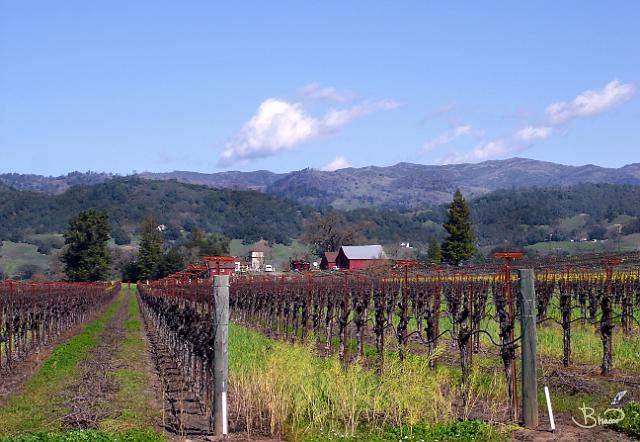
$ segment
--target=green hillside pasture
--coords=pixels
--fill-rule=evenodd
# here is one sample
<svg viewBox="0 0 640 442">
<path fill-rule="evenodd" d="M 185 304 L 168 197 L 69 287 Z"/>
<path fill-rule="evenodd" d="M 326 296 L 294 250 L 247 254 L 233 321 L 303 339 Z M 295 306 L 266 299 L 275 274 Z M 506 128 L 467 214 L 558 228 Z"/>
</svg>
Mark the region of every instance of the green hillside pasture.
<svg viewBox="0 0 640 442">
<path fill-rule="evenodd" d="M 20 266 L 27 264 L 31 264 L 37 266 L 43 273 L 50 268 L 52 257 L 37 252 L 37 246 L 26 243 L 16 243 L 9 241 L 3 241 L 0 250 L 0 267 L 8 276 L 13 277 L 17 276 Z"/>
<path fill-rule="evenodd" d="M 580 214 L 567 218 L 561 219 L 558 231 L 566 235 L 574 235 L 579 230 L 584 228 L 586 224 L 589 217 L 587 214 Z"/>
<path fill-rule="evenodd" d="M 578 242 L 564 241 L 551 241 L 538 243 L 524 247 L 525 251 L 545 255 L 558 253 L 563 254 L 578 255 L 588 253 L 608 252 L 613 253 L 620 251 L 631 251 L 640 249 L 640 234 L 624 235 L 617 239 L 609 239 L 595 242 L 591 241 Z"/>
</svg>

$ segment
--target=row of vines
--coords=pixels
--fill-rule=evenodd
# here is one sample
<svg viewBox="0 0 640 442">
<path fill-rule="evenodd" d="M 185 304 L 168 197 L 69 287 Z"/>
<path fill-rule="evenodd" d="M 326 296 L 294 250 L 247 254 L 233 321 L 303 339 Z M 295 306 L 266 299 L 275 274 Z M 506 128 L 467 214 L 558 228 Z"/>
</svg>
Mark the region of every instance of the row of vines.
<svg viewBox="0 0 640 442">
<path fill-rule="evenodd" d="M 138 285 L 143 316 L 148 332 L 160 341 L 162 350 L 166 354 L 156 355 L 156 363 L 163 379 L 167 379 L 165 394 L 170 405 L 171 425 L 174 429 L 181 431 L 189 424 L 188 419 L 190 415 L 196 414 L 204 418 L 206 427 L 200 430 L 214 429 L 213 402 L 215 324 L 214 314 L 213 279 L 185 279 L 181 280 L 168 278 L 163 280 Z M 194 405 L 196 409 L 184 410 L 185 397 Z"/>
<path fill-rule="evenodd" d="M 112 299 L 119 289 L 119 285 L 96 283 L 24 283 L 13 281 L 0 281 L 0 370 L 11 370 L 23 360 L 38 352 L 45 346 L 55 341 L 67 331 L 84 322 L 103 306 Z"/>
<path fill-rule="evenodd" d="M 336 354 L 346 364 L 362 362 L 365 357 L 365 348 L 370 347 L 375 369 L 383 371 L 385 354 L 394 350 L 402 361 L 409 352 L 426 354 L 431 367 L 436 368 L 438 348 L 446 341 L 457 348 L 461 372 L 462 409 L 467 405 L 473 355 L 483 350 L 497 352 L 501 357 L 509 399 L 508 409 L 512 419 L 517 419 L 516 360 L 518 346 L 519 290 L 517 275 L 508 269 L 465 269 L 468 273 L 428 272 L 399 267 L 392 273 L 343 272 L 233 277 L 230 286 L 229 307 L 232 321 L 252 328 L 274 338 L 294 342 L 313 342 L 324 355 Z M 571 330 L 575 323 L 592 327 L 602 340 L 602 373 L 608 375 L 613 367 L 612 333 L 617 326 L 627 336 L 638 332 L 636 313 L 640 308 L 640 280 L 637 271 L 629 268 L 615 272 L 608 266 L 604 272 L 591 269 L 576 270 L 568 267 L 560 269 L 537 268 L 535 281 L 537 323 L 542 327 L 558 325 L 562 328 L 563 365 L 571 365 Z M 202 273 L 185 274 L 139 286 L 145 318 L 167 347 L 190 392 L 197 400 L 200 412 L 210 418 L 213 377 L 214 317 L 212 279 L 199 279 Z"/>
<path fill-rule="evenodd" d="M 498 351 L 501 357 L 510 400 L 509 407 L 511 418 L 515 419 L 517 410 L 515 361 L 519 338 L 516 334 L 519 317 L 519 285 L 515 274 L 501 272 L 490 274 L 410 274 L 405 276 L 379 277 L 350 273 L 335 275 L 284 277 L 238 277 L 231 283 L 230 306 L 232 320 L 254 328 L 274 338 L 295 341 L 313 340 L 328 354 L 334 351 L 334 342 L 339 358 L 347 363 L 363 359 L 365 345 L 374 346 L 378 370 L 383 370 L 385 351 L 397 351 L 401 360 L 408 350 L 433 356 L 444 335 L 457 346 L 462 374 L 462 404 L 466 407 L 472 354 L 480 351 L 481 343 L 485 342 Z M 625 334 L 632 334 L 638 321 L 634 315 L 640 308 L 640 279 L 635 272 L 558 272 L 540 271 L 536 276 L 537 322 L 541 327 L 558 323 L 563 329 L 564 366 L 571 364 L 571 327 L 576 321 L 592 325 L 602 338 L 602 373 L 610 374 L 613 362 L 612 333 L 618 324 Z M 348 354 L 349 341 L 355 341 L 353 354 Z M 437 360 L 431 356 L 429 364 L 434 368 Z M 385 341 L 391 337 L 391 346 Z"/>
</svg>

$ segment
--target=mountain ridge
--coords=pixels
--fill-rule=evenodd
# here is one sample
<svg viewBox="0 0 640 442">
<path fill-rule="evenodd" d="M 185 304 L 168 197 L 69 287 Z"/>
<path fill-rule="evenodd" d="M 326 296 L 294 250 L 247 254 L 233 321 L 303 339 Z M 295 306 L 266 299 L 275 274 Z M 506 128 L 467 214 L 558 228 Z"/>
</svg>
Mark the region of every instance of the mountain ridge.
<svg viewBox="0 0 640 442">
<path fill-rule="evenodd" d="M 342 209 L 351 209 L 363 207 L 388 207 L 409 209 L 440 204 L 449 200 L 454 191 L 459 188 L 469 198 L 477 197 L 498 189 L 537 187 L 568 186 L 585 183 L 631 184 L 640 186 L 640 163 L 633 163 L 617 168 L 608 168 L 591 164 L 576 166 L 516 157 L 510 159 L 447 165 L 424 165 L 415 163 L 401 162 L 391 166 L 366 166 L 358 168 L 352 167 L 329 172 L 308 168 L 287 173 L 277 173 L 265 170 L 247 172 L 231 171 L 208 173 L 184 171 L 162 172 L 142 172 L 134 175 L 141 178 L 160 181 L 175 180 L 183 183 L 203 185 L 214 188 L 246 189 L 258 191 L 289 199 L 311 206 L 330 206 Z M 29 190 L 54 194 L 59 194 L 78 184 L 100 184 L 118 175 L 92 172 L 87 173 L 73 172 L 65 176 L 47 177 L 36 175 L 0 174 L 0 182 L 20 190 Z"/>
</svg>

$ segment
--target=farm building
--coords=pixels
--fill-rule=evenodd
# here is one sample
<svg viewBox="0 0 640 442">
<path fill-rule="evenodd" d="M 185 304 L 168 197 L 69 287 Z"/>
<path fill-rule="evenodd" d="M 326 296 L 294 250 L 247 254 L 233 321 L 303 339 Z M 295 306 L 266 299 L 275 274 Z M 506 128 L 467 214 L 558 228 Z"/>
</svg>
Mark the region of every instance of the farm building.
<svg viewBox="0 0 640 442">
<path fill-rule="evenodd" d="M 289 263 L 291 271 L 309 271 L 311 267 L 311 263 L 307 261 L 303 260 L 292 260 L 290 257 L 290 263 Z"/>
<path fill-rule="evenodd" d="M 259 271 L 263 270 L 265 262 L 265 252 L 262 250 L 250 250 L 251 260 L 251 270 L 255 271 Z"/>
<path fill-rule="evenodd" d="M 386 262 L 388 258 L 381 245 L 368 245 L 364 246 L 342 246 L 339 251 L 336 257 L 336 265 L 342 269 L 355 270 L 365 268 L 377 263 Z"/>
<path fill-rule="evenodd" d="M 233 275 L 235 272 L 236 266 L 234 262 L 223 262 L 218 264 L 220 266 L 215 269 L 214 270 L 214 274 L 225 275 Z"/>
<path fill-rule="evenodd" d="M 206 256 L 204 259 L 211 273 L 215 275 L 232 275 L 236 272 L 235 258 L 228 256 Z"/>
<path fill-rule="evenodd" d="M 325 252 L 322 258 L 320 265 L 320 269 L 323 270 L 332 270 L 336 265 L 336 258 L 338 254 L 338 252 Z"/>
</svg>

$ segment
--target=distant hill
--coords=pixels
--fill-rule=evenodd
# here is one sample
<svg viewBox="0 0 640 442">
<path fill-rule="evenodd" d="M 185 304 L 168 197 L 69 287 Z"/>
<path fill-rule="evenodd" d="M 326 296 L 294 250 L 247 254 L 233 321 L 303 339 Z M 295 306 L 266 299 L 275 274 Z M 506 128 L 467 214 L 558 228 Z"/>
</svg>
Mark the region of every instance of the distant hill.
<svg viewBox="0 0 640 442">
<path fill-rule="evenodd" d="M 346 168 L 331 172 L 308 169 L 288 174 L 267 187 L 267 192 L 313 206 L 330 205 L 334 207 L 347 209 L 376 206 L 412 209 L 449 202 L 456 188 L 460 188 L 467 197 L 472 198 L 500 189 L 567 186 L 583 183 L 640 184 L 640 164 L 634 164 L 615 169 L 589 165 L 576 167 L 520 158 L 492 161 L 475 164 L 461 164 L 437 166 L 402 163 L 387 167 Z"/>
<path fill-rule="evenodd" d="M 210 187 L 217 188 L 247 189 L 251 190 L 264 191 L 272 184 L 287 174 L 279 174 L 264 170 L 250 172 L 230 171 L 210 174 L 185 171 L 176 171 L 163 173 L 143 172 L 136 175 L 142 178 L 156 180 L 174 180 L 184 183 L 203 185 Z"/>
<path fill-rule="evenodd" d="M 166 225 L 168 234 L 177 235 L 182 230 L 190 231 L 195 227 L 212 232 L 220 232 L 231 238 L 242 238 L 251 242 L 261 239 L 284 243 L 301 234 L 304 208 L 293 202 L 254 191 L 239 191 L 228 189 L 213 189 L 203 186 L 185 184 L 172 181 L 150 181 L 134 177 L 122 178 L 113 178 L 101 184 L 76 186 L 59 195 L 51 195 L 28 191 L 19 191 L 0 184 L 0 240 L 21 241 L 27 234 L 58 233 L 65 231 L 69 219 L 80 211 L 90 208 L 104 209 L 108 212 L 113 228 L 132 232 L 140 225 L 146 213 L 153 213 L 159 222 Z"/>
<path fill-rule="evenodd" d="M 41 176 L 43 175 L 7 173 L 0 175 L 0 182 L 17 190 L 22 190 L 40 192 L 51 194 L 60 194 L 72 187 L 79 185 L 90 185 L 102 183 L 113 178 L 114 174 L 90 172 L 79 172 L 75 171 L 63 176 L 53 177 Z"/>
<path fill-rule="evenodd" d="M 229 238 L 239 238 L 249 243 L 262 239 L 275 243 L 288 243 L 302 234 L 304 222 L 315 209 L 293 201 L 251 190 L 215 189 L 200 185 L 186 184 L 175 181 L 152 181 L 135 177 L 115 177 L 101 184 L 75 186 L 58 195 L 16 190 L 0 183 L 0 241 L 41 243 L 30 239 L 64 231 L 70 218 L 82 210 L 95 208 L 107 210 L 112 224 L 114 236 L 123 231 L 129 234 L 135 233 L 146 213 L 153 213 L 166 228 L 165 237 L 173 240 L 196 228 L 211 232 L 221 232 Z M 520 246 L 547 241 L 563 241 L 610 238 L 620 233 L 640 234 L 640 186 L 613 184 L 581 184 L 573 186 L 544 188 L 501 189 L 470 200 L 478 244 L 483 247 L 502 246 Z M 442 224 L 446 218 L 446 203 L 414 210 L 380 207 L 356 209 L 344 212 L 346 218 L 357 225 L 367 242 L 390 244 L 410 241 L 414 245 L 425 245 L 433 236 L 444 239 Z"/>
<path fill-rule="evenodd" d="M 333 172 L 305 169 L 285 174 L 279 174 L 263 170 L 252 172 L 230 171 L 210 174 L 182 171 L 163 173 L 144 172 L 137 175 L 142 178 L 156 180 L 174 180 L 184 183 L 197 184 L 215 188 L 248 189 L 259 191 L 295 201 L 304 205 L 317 207 L 328 206 L 347 210 L 366 207 L 382 207 L 415 210 L 448 202 L 456 188 L 460 188 L 468 198 L 477 197 L 499 189 L 566 186 L 587 183 L 629 184 L 640 185 L 640 163 L 632 164 L 619 168 L 606 168 L 593 165 L 570 166 L 522 158 L 488 161 L 476 164 L 428 165 L 401 163 L 386 167 L 373 166 L 341 169 Z M 0 175 L 0 181 L 14 188 L 58 194 L 77 184 L 97 184 L 113 178 L 110 174 L 81 174 L 76 172 L 63 177 L 48 177 L 10 174 Z"/>
</svg>

